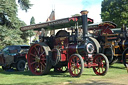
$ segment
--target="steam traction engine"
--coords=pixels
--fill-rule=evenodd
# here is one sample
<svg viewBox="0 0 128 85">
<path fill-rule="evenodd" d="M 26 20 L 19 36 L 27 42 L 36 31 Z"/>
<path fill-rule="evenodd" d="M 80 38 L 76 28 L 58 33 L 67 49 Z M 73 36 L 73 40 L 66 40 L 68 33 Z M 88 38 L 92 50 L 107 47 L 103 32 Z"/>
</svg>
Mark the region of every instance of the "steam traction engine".
<svg viewBox="0 0 128 85">
<path fill-rule="evenodd" d="M 65 72 L 68 70 L 71 76 L 74 77 L 78 77 L 82 74 L 84 67 L 93 67 L 93 70 L 95 74 L 100 75 L 104 75 L 106 74 L 109 67 L 109 64 L 107 59 L 105 55 L 100 53 L 99 54 L 100 46 L 100 45 L 96 39 L 90 36 L 89 37 L 87 26 L 88 22 L 93 20 L 89 18 L 87 18 L 87 11 L 81 11 L 82 16 L 78 16 L 74 17 L 61 19 L 48 22 L 39 24 L 22 27 L 20 29 L 23 31 L 32 29 L 37 30 L 42 29 L 40 28 L 49 29 L 56 29 L 74 26 L 75 23 L 77 23 L 76 28 L 75 26 L 75 31 L 70 34 L 70 33 L 65 30 L 61 30 L 57 32 L 55 36 L 47 37 L 43 36 L 39 39 L 41 39 L 40 43 L 36 43 L 31 46 L 28 53 L 28 62 L 29 68 L 32 73 L 36 75 L 46 74 L 51 70 L 49 69 L 54 68 L 54 71 L 61 72 Z M 78 22 L 80 26 L 82 23 L 83 35 L 81 38 L 78 38 Z"/>
<path fill-rule="evenodd" d="M 102 52 L 107 56 L 109 63 L 109 65 L 111 65 L 118 61 L 122 61 L 121 62 L 123 61 L 123 63 L 126 67 L 126 64 L 128 67 L 128 33 L 126 28 L 123 24 L 123 26 L 120 30 L 120 28 L 115 28 L 118 26 L 114 23 L 109 21 L 107 21 L 97 24 L 93 24 L 89 25 L 88 29 L 89 31 L 92 30 L 94 31 L 91 33 L 93 37 L 94 36 L 99 42 L 101 46 L 102 50 Z"/>
<path fill-rule="evenodd" d="M 108 34 L 104 34 L 100 37 L 103 38 L 104 38 L 105 43 L 104 41 L 103 45 L 104 43 L 103 47 L 104 53 L 107 57 L 109 61 L 110 65 L 114 63 L 116 63 L 114 62 L 118 60 L 122 62 L 124 62 L 122 63 L 126 66 L 128 63 L 128 35 L 125 25 L 124 27 L 124 24 L 122 28 L 117 30 L 116 28 L 116 31 L 120 31 L 118 33 Z"/>
</svg>

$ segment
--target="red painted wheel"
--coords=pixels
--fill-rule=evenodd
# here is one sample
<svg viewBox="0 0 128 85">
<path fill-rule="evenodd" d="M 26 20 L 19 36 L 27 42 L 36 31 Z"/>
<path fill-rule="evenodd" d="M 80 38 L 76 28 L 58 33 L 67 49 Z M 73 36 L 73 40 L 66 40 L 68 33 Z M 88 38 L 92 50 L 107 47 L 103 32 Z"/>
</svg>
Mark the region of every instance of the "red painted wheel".
<svg viewBox="0 0 128 85">
<path fill-rule="evenodd" d="M 100 54 L 96 54 L 93 60 L 93 64 L 94 63 L 98 64 L 98 66 L 93 67 L 93 71 L 94 71 L 96 75 L 105 75 L 107 72 L 109 68 L 109 63 L 107 58 L 104 54 L 98 53 Z"/>
<path fill-rule="evenodd" d="M 123 53 L 122 59 L 123 61 L 124 66 L 127 67 L 128 67 L 128 47 Z"/>
<path fill-rule="evenodd" d="M 68 66 L 69 72 L 72 77 L 80 77 L 83 71 L 84 67 L 84 62 L 81 56 L 82 55 L 76 54 L 75 54 L 71 55 L 71 57 L 69 59 Z"/>
<path fill-rule="evenodd" d="M 49 58 L 50 54 L 48 53 L 51 51 L 49 47 L 45 44 L 43 43 L 38 43 L 40 44 L 35 44 L 30 47 L 28 54 L 28 59 L 27 57 L 28 63 L 28 65 L 31 72 L 36 75 L 47 74 L 50 70 L 51 66 Z"/>
<path fill-rule="evenodd" d="M 66 66 L 61 66 L 63 67 L 58 68 L 60 67 L 56 67 L 55 66 L 54 71 L 60 73 L 64 73 L 68 71 L 68 67 Z"/>
</svg>

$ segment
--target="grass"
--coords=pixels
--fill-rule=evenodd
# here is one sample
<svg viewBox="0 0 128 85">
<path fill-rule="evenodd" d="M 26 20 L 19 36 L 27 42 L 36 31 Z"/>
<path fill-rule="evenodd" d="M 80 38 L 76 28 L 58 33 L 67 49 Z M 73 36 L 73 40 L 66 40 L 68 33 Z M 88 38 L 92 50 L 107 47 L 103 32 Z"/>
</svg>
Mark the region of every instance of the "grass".
<svg viewBox="0 0 128 85">
<path fill-rule="evenodd" d="M 46 75 L 38 76 L 33 75 L 30 71 L 18 72 L 19 71 L 9 72 L 3 71 L 0 67 L 0 84 L 2 85 L 6 84 L 4 85 L 49 85 L 53 84 L 51 85 L 69 84 L 77 85 L 82 84 L 87 84 L 92 85 L 88 82 L 94 82 L 91 84 L 101 84 L 97 82 L 99 82 L 103 80 L 115 80 L 115 78 L 119 78 L 118 79 L 124 76 L 128 76 L 127 70 L 126 69 L 123 64 L 117 63 L 111 66 L 110 67 L 107 74 L 104 76 L 99 76 L 95 75 L 92 69 L 93 68 L 85 68 L 83 73 L 81 77 L 77 78 L 75 78 L 71 77 L 69 73 L 68 72 L 66 73 L 57 73 L 52 70 L 54 69 L 51 69 L 50 73 Z M 100 83 L 102 84 L 107 83 L 103 82 L 105 83 Z M 108 84 L 110 84 L 109 82 Z"/>
</svg>

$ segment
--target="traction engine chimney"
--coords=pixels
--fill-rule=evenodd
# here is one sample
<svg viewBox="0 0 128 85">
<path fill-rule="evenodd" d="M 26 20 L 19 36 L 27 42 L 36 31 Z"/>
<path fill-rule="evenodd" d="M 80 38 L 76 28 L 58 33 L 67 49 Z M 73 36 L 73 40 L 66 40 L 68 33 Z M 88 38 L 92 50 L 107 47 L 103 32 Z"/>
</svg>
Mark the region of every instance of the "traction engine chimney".
<svg viewBox="0 0 128 85">
<path fill-rule="evenodd" d="M 82 16 L 82 24 L 83 34 L 83 38 L 88 37 L 88 26 L 87 28 L 88 24 L 87 17 L 88 11 L 86 10 L 84 10 L 80 12 Z"/>
</svg>

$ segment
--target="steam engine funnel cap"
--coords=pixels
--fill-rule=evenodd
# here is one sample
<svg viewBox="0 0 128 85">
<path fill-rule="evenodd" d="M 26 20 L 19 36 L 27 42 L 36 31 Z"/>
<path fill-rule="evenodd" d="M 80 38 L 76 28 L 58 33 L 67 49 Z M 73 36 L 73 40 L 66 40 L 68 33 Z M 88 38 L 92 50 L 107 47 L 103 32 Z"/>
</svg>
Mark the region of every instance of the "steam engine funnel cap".
<svg viewBox="0 0 128 85">
<path fill-rule="evenodd" d="M 87 15 L 88 13 L 88 11 L 86 10 L 84 10 L 80 12 L 82 16 L 83 15 Z"/>
</svg>

